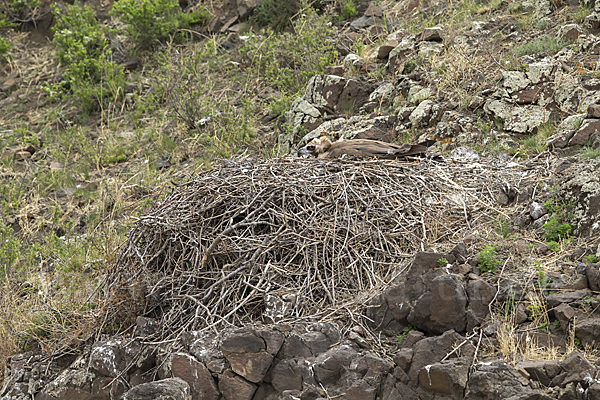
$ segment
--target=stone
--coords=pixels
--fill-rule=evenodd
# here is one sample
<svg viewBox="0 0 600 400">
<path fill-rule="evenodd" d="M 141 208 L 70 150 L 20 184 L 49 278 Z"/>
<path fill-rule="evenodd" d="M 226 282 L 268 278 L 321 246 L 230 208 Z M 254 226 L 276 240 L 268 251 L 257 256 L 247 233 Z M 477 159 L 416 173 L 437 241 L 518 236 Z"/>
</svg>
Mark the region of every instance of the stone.
<svg viewBox="0 0 600 400">
<path fill-rule="evenodd" d="M 452 399 L 461 400 L 464 398 L 464 392 L 467 383 L 470 361 L 464 358 L 453 360 L 448 360 L 425 366 L 420 371 L 418 379 L 420 388 L 435 395 L 446 396 Z"/>
<path fill-rule="evenodd" d="M 562 330 L 565 332 L 569 332 L 571 325 L 574 320 L 575 310 L 567 304 L 563 303 L 554 308 L 554 314 L 556 318 L 559 322 Z"/>
<path fill-rule="evenodd" d="M 587 237 L 598 234 L 598 227 L 600 224 L 600 180 L 597 172 L 600 168 L 600 159 L 594 159 L 584 163 L 571 167 L 568 178 L 562 185 L 560 190 L 564 195 L 566 200 L 574 203 L 575 207 L 571 210 L 573 218 L 570 218 L 570 223 L 573 228 L 572 235 L 578 235 L 582 237 Z"/>
<path fill-rule="evenodd" d="M 517 369 L 509 365 L 503 361 L 493 361 L 491 362 L 480 362 L 475 365 L 475 370 L 470 374 L 468 387 L 464 398 L 467 400 L 475 400 L 515 399 L 525 399 L 550 400 L 550 398 L 539 391 L 535 391 L 530 388 L 528 379 L 521 374 Z"/>
<path fill-rule="evenodd" d="M 192 400 L 217 400 L 219 396 L 219 392 L 213 377 L 204 364 L 198 361 L 192 356 L 186 353 L 174 353 L 169 356 L 167 364 L 169 367 L 172 377 L 179 378 L 186 382 L 189 386 L 192 396 Z"/>
<path fill-rule="evenodd" d="M 453 274 L 448 275 L 444 275 L 434 278 L 430 284 L 429 290 L 418 299 L 408 317 L 408 322 L 419 329 L 431 333 L 440 334 L 448 330 L 452 329 L 458 332 L 464 332 L 466 329 L 466 308 L 468 300 L 465 288 L 463 284 L 460 276 Z"/>
<path fill-rule="evenodd" d="M 590 364 L 584 356 L 577 351 L 573 351 L 563 360 L 560 362 L 560 366 L 563 372 L 554 377 L 550 385 L 553 386 L 559 386 L 563 388 L 572 383 L 578 383 L 587 385 L 594 380 L 592 378 L 595 374 L 596 368 Z"/>
<path fill-rule="evenodd" d="M 440 362 L 447 354 L 453 350 L 455 345 L 464 341 L 464 337 L 451 330 L 441 335 L 423 339 L 418 342 L 413 348 L 414 353 L 408 374 L 410 380 L 414 383 L 420 382 L 421 370 L 428 365 Z M 475 347 L 471 343 L 467 343 L 461 347 L 463 356 L 468 356 L 474 354 Z"/>
<path fill-rule="evenodd" d="M 367 17 L 379 17 L 377 18 L 383 17 L 383 12 L 380 7 L 379 7 L 372 3 L 369 3 L 369 5 L 367 9 L 364 13 L 363 15 Z"/>
<path fill-rule="evenodd" d="M 122 370 L 125 366 L 123 352 L 118 341 L 110 340 L 108 341 L 101 341 L 94 343 L 90 356 L 90 369 L 100 375 L 104 376 L 115 377 L 119 376 Z"/>
<path fill-rule="evenodd" d="M 230 364 L 232 371 L 252 382 L 259 383 L 263 379 L 273 360 L 273 356 L 266 351 L 265 341 L 248 330 L 244 329 L 243 330 L 232 333 L 225 337 L 221 345 L 221 350 L 224 356 Z"/>
<path fill-rule="evenodd" d="M 122 400 L 155 400 L 159 399 L 172 400 L 191 400 L 192 398 L 189 385 L 184 381 L 178 378 L 171 378 L 138 385 L 134 387 L 124 394 Z"/>
<path fill-rule="evenodd" d="M 467 312 L 467 330 L 471 330 L 473 328 L 482 324 L 486 319 L 490 312 L 489 305 L 496 295 L 496 288 L 491 285 L 482 279 L 477 279 L 473 280 L 470 280 L 467 285 L 467 293 L 469 302 L 469 306 Z"/>
<path fill-rule="evenodd" d="M 387 58 L 391 51 L 398 45 L 398 41 L 391 39 L 393 40 L 388 40 L 378 48 L 378 51 L 377 56 L 379 59 L 383 59 Z"/>
<path fill-rule="evenodd" d="M 136 331 L 137 335 L 145 337 L 154 334 L 158 330 L 159 326 L 158 322 L 154 319 L 141 316 L 136 317 Z"/>
<path fill-rule="evenodd" d="M 509 94 L 524 89 L 532 83 L 526 76 L 525 72 L 519 71 L 503 71 L 502 73 L 504 81 L 503 86 L 507 90 Z"/>
<path fill-rule="evenodd" d="M 478 108 L 482 106 L 484 103 L 484 98 L 481 96 L 473 96 L 467 107 L 473 110 Z"/>
<path fill-rule="evenodd" d="M 531 379 L 540 383 L 545 386 L 549 386 L 554 378 L 556 376 L 561 372 L 561 368 L 558 360 L 552 360 L 550 361 L 527 361 L 519 362 L 516 367 L 524 369 L 529 375 Z"/>
<path fill-rule="evenodd" d="M 341 344 L 320 355 L 316 358 L 312 368 L 315 378 L 320 384 L 325 385 L 335 384 L 340 378 L 345 371 L 349 369 L 352 362 L 359 357 L 359 354 L 354 347 L 345 344 Z"/>
<path fill-rule="evenodd" d="M 580 341 L 583 346 L 588 346 L 596 348 L 600 348 L 600 341 L 599 337 L 598 332 L 600 332 L 600 318 L 592 318 L 581 321 L 576 321 L 575 331 L 575 335 Z"/>
<path fill-rule="evenodd" d="M 549 308 L 554 308 L 563 303 L 569 304 L 573 303 L 577 303 L 584 299 L 593 296 L 589 290 L 579 290 L 577 291 L 569 292 L 552 294 L 547 296 L 546 299 Z"/>
<path fill-rule="evenodd" d="M 343 77 L 345 69 L 343 65 L 337 65 L 335 66 L 325 66 L 324 69 L 324 74 L 327 75 L 331 75 Z"/>
<path fill-rule="evenodd" d="M 351 30 L 355 32 L 362 29 L 367 28 L 376 24 L 376 18 L 372 16 L 363 16 L 351 22 L 350 27 Z"/>
<path fill-rule="evenodd" d="M 233 26 L 238 20 L 239 19 L 238 15 L 235 15 L 224 23 L 222 27 L 220 28 L 219 32 L 222 33 L 223 33 L 227 32 L 229 28 Z"/>
<path fill-rule="evenodd" d="M 593 118 L 600 118 L 600 104 L 590 104 L 592 105 L 588 106 L 587 113 L 587 117 L 588 119 Z M 598 88 L 599 90 L 600 88 L 600 87 Z"/>
<path fill-rule="evenodd" d="M 425 127 L 429 125 L 431 121 L 435 119 L 439 111 L 439 106 L 431 100 L 424 100 L 416 107 L 414 111 L 410 114 L 409 119 L 411 123 L 414 128 Z"/>
<path fill-rule="evenodd" d="M 247 381 L 241 377 L 228 370 L 226 370 L 223 374 L 219 375 L 218 386 L 224 399 L 229 400 L 251 400 L 257 388 L 256 385 Z"/>
<path fill-rule="evenodd" d="M 576 24 L 568 24 L 560 27 L 557 34 L 557 38 L 564 40 L 568 42 L 575 42 L 579 36 L 584 33 L 582 29 Z"/>
<path fill-rule="evenodd" d="M 569 141 L 567 146 L 583 146 L 587 145 L 591 137 L 597 135 L 600 131 L 600 119 L 586 119 L 582 122 L 581 126 L 575 133 Z"/>
<path fill-rule="evenodd" d="M 434 27 L 430 28 L 425 28 L 423 31 L 421 39 L 423 41 L 435 41 L 439 42 L 443 40 L 443 28 L 439 27 Z"/>
<path fill-rule="evenodd" d="M 541 204 L 537 202 L 534 201 L 530 203 L 529 209 L 529 213 L 531 217 L 535 220 L 540 218 L 548 213 L 545 207 Z"/>
<path fill-rule="evenodd" d="M 585 270 L 589 286 L 590 289 L 596 292 L 600 291 L 600 264 L 595 263 L 591 264 L 587 264 Z"/>
<path fill-rule="evenodd" d="M 393 360 L 396 365 L 406 372 L 409 370 L 413 355 L 413 348 L 403 348 L 394 354 Z"/>
</svg>

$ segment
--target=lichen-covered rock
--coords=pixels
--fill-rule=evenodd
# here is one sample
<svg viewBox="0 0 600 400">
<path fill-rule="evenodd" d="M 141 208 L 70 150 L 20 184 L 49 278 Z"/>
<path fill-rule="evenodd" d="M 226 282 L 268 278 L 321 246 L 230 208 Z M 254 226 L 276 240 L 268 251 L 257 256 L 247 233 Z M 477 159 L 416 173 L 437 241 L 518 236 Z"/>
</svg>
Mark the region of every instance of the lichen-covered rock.
<svg viewBox="0 0 600 400">
<path fill-rule="evenodd" d="M 169 378 L 179 378 L 188 384 L 192 395 L 192 400 L 216 400 L 219 396 L 219 392 L 213 377 L 204 364 L 195 359 L 194 357 L 186 353 L 172 353 L 163 364 L 160 371 L 159 376 L 164 379 Z"/>
<path fill-rule="evenodd" d="M 123 400 L 154 400 L 158 399 L 171 400 L 191 400 L 192 397 L 189 385 L 184 381 L 178 378 L 171 378 L 158 381 L 142 384 L 134 387 L 123 395 Z"/>
<path fill-rule="evenodd" d="M 573 217 L 570 222 L 573 228 L 573 233 L 584 237 L 588 237 L 600 233 L 600 174 L 597 173 L 600 169 L 600 160 L 594 159 L 572 167 L 572 171 L 567 181 L 561 187 L 561 192 L 575 203 L 575 207 L 572 211 Z"/>
<path fill-rule="evenodd" d="M 412 126 L 416 128 L 428 126 L 439 114 L 439 105 L 435 104 L 432 100 L 425 100 L 419 104 L 411 114 L 409 117 L 409 119 L 412 124 Z"/>
<path fill-rule="evenodd" d="M 503 76 L 504 82 L 503 84 L 509 94 L 519 90 L 525 89 L 531 82 L 527 77 L 526 72 L 518 71 L 503 71 Z"/>
</svg>

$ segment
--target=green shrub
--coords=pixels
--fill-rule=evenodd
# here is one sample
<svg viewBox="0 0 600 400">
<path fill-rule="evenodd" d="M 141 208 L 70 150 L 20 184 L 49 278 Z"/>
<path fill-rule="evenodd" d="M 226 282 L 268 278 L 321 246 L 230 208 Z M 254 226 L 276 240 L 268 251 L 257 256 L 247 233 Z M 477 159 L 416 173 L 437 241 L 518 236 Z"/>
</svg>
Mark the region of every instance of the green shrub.
<svg viewBox="0 0 600 400">
<path fill-rule="evenodd" d="M 261 26 L 268 27 L 275 31 L 280 32 L 288 28 L 292 25 L 292 19 L 299 11 L 302 5 L 299 0 L 265 0 L 253 11 L 252 21 L 253 21 Z"/>
<path fill-rule="evenodd" d="M 555 53 L 562 49 L 566 44 L 564 41 L 560 40 L 555 37 L 551 35 L 544 35 L 533 40 L 525 44 L 514 47 L 513 52 L 518 58 L 525 55 L 535 55 L 544 52 Z"/>
<path fill-rule="evenodd" d="M 409 332 L 416 329 L 410 324 L 404 328 L 401 334 L 396 337 L 396 340 L 399 344 L 403 344 L 405 341 Z"/>
<path fill-rule="evenodd" d="M 310 77 L 323 72 L 324 67 L 337 61 L 338 56 L 333 39 L 336 35 L 327 16 L 320 16 L 311 8 L 307 8 L 299 18 L 293 21 L 293 32 L 287 32 L 277 35 L 270 29 L 264 30 L 261 35 L 252 35 L 241 52 L 247 56 L 252 68 L 252 77 L 264 80 L 266 84 L 276 89 L 289 92 L 293 95 L 302 90 Z"/>
<path fill-rule="evenodd" d="M 549 242 L 557 242 L 562 239 L 566 239 L 569 238 L 572 228 L 569 223 L 561 223 L 559 215 L 552 215 L 548 221 L 543 226 L 544 233 L 543 234 L 546 241 Z M 550 243 L 549 244 L 550 249 Z"/>
<path fill-rule="evenodd" d="M 12 56 L 10 52 L 13 47 L 8 39 L 7 39 L 0 37 L 0 62 L 3 62 L 12 59 Z"/>
<path fill-rule="evenodd" d="M 109 45 L 109 35 L 114 32 L 99 26 L 94 10 L 90 7 L 68 6 L 64 12 L 57 7 L 52 7 L 57 22 L 52 29 L 54 33 L 53 42 L 57 48 L 57 56 L 62 65 L 66 67 L 62 83 L 51 85 L 47 88 L 51 94 L 63 95 L 69 93 L 73 95 L 81 107 L 87 110 L 95 110 L 107 100 L 119 99 L 123 96 L 124 78 L 124 72 L 112 60 L 112 51 Z"/>
<path fill-rule="evenodd" d="M 488 246 L 477 255 L 479 261 L 478 266 L 479 270 L 483 273 L 489 272 L 493 273 L 497 273 L 497 266 L 501 263 L 496 257 L 496 251 L 494 247 Z"/>
<path fill-rule="evenodd" d="M 19 23 L 30 22 L 34 20 L 35 10 L 40 4 L 40 0 L 6 0 L 0 3 L 0 28 L 17 25 Z"/>
<path fill-rule="evenodd" d="M 594 263 L 598 262 L 598 257 L 597 259 L 596 255 L 589 255 L 583 258 L 585 258 L 585 263 Z"/>
<path fill-rule="evenodd" d="M 438 267 L 443 268 L 447 266 L 449 262 L 448 261 L 447 259 L 442 257 L 443 258 L 438 259 Z"/>
<path fill-rule="evenodd" d="M 355 7 L 354 1 L 352 0 L 346 0 L 343 5 L 341 9 L 339 17 L 339 21 L 341 21 L 353 19 L 358 16 L 358 12 Z"/>
<path fill-rule="evenodd" d="M 205 8 L 200 8 L 191 13 L 185 13 L 181 11 L 178 0 L 120 0 L 114 4 L 111 14 L 119 17 L 127 26 L 128 33 L 132 41 L 143 45 L 147 45 L 154 41 L 163 41 L 174 35 L 181 35 L 180 30 L 188 28 L 193 24 L 202 23 L 210 18 L 210 14 Z"/>
</svg>

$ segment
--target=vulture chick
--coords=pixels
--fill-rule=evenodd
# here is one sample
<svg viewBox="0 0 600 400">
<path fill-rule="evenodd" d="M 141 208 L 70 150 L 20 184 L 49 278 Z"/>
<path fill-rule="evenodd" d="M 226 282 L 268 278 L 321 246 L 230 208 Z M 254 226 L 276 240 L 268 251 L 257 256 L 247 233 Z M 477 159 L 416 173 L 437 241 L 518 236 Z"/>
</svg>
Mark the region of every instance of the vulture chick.
<svg viewBox="0 0 600 400">
<path fill-rule="evenodd" d="M 425 155 L 428 147 L 436 142 L 432 140 L 417 144 L 405 144 L 399 145 L 375 140 L 359 139 L 340 141 L 333 143 L 327 138 L 323 137 L 314 139 L 304 147 L 298 150 L 298 156 L 309 155 L 323 159 L 339 158 L 345 155 L 363 158 L 398 159 L 405 159 L 411 156 L 416 156 Z"/>
</svg>

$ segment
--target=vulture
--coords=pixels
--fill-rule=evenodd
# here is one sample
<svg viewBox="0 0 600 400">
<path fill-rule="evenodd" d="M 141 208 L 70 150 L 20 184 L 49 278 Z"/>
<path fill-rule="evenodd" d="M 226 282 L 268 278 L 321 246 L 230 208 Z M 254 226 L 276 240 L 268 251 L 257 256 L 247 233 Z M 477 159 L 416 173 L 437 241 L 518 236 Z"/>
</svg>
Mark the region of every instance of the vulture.
<svg viewBox="0 0 600 400">
<path fill-rule="evenodd" d="M 412 156 L 426 155 L 428 147 L 432 145 L 436 141 L 430 140 L 416 144 L 405 144 L 399 145 L 375 140 L 361 139 L 346 140 L 333 143 L 326 137 L 322 137 L 314 139 L 305 146 L 298 150 L 298 156 L 311 155 L 316 158 L 325 159 L 339 158 L 345 155 L 363 158 L 398 159 L 407 159 Z"/>
</svg>

